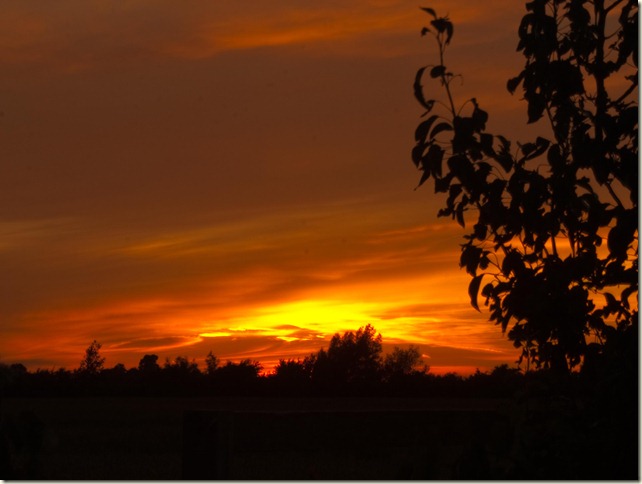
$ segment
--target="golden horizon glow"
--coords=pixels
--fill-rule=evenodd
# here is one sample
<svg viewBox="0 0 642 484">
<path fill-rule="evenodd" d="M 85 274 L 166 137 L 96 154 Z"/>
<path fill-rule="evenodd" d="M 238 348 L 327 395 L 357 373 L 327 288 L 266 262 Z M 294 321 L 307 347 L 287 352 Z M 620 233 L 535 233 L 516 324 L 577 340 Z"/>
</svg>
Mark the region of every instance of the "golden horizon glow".
<svg viewBox="0 0 642 484">
<path fill-rule="evenodd" d="M 51 355 L 69 367 L 75 367 L 89 340 L 99 339 L 109 366 L 119 362 L 131 367 L 145 354 L 153 353 L 167 359 L 187 354 L 201 362 L 210 350 L 223 360 L 253 359 L 261 361 L 268 372 L 281 358 L 300 358 L 325 347 L 333 335 L 371 324 L 383 335 L 385 348 L 417 344 L 429 355 L 432 347 L 441 347 L 477 356 L 480 362 L 477 366 L 485 369 L 516 358 L 511 346 L 485 318 L 470 307 L 465 296 L 469 278 L 464 271 L 454 271 L 459 252 L 454 242 L 447 250 L 437 250 L 444 240 L 457 239 L 457 228 L 446 222 L 406 226 L 397 221 L 386 228 L 355 225 L 354 229 L 362 240 L 358 254 L 350 250 L 343 255 L 344 243 L 332 247 L 330 259 L 310 260 L 310 267 L 297 260 L 293 267 L 254 267 L 226 270 L 222 280 L 213 284 L 209 271 L 205 270 L 201 283 L 178 292 L 175 283 L 173 293 L 152 298 L 126 298 L 119 301 L 89 305 L 85 309 L 71 308 L 31 315 L 34 321 L 56 321 L 59 327 L 74 327 L 76 336 L 65 343 L 65 354 Z M 252 254 L 257 244 L 234 246 L 232 242 L 238 229 L 222 228 L 181 232 L 165 236 L 157 243 L 135 243 L 129 246 L 145 249 L 109 251 L 137 264 L 145 260 L 188 268 L 192 261 L 209 261 L 216 268 L 232 254 Z M 286 240 L 307 245 L 316 232 L 307 230 L 294 237 L 281 234 L 258 245 L 283 248 Z M 303 284 L 291 285 L 299 270 L 305 276 Z M 270 216 L 270 223 L 298 227 L 294 222 L 277 222 L 278 217 Z M 432 253 L 418 247 L 427 241 L 434 245 Z M 331 234 L 332 230 L 323 224 L 315 228 L 321 233 Z M 54 329 L 47 337 L 60 340 Z M 175 250 L 164 250 L 167 243 Z M 308 212 L 308 221 L 315 218 Z"/>
</svg>

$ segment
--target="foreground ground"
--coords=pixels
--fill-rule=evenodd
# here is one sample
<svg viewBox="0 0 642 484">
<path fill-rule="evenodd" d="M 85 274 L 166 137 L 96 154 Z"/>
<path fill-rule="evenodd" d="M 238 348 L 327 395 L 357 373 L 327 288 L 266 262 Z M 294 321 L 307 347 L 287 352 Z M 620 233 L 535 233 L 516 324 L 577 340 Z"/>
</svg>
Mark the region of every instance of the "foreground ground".
<svg viewBox="0 0 642 484">
<path fill-rule="evenodd" d="M 5 398 L 0 402 L 3 416 L 16 416 L 27 409 L 45 424 L 44 447 L 39 451 L 38 478 L 66 480 L 75 479 L 180 479 L 184 472 L 182 468 L 184 443 L 183 416 L 185 411 L 202 410 L 235 412 L 229 462 L 229 477 L 245 479 L 329 478 L 348 479 L 352 478 L 373 479 L 450 478 L 462 464 L 461 459 L 475 442 L 475 432 L 496 432 L 492 442 L 508 445 L 510 438 L 504 424 L 488 423 L 488 415 L 504 414 L 505 401 L 490 399 L 370 399 L 164 398 Z"/>
</svg>

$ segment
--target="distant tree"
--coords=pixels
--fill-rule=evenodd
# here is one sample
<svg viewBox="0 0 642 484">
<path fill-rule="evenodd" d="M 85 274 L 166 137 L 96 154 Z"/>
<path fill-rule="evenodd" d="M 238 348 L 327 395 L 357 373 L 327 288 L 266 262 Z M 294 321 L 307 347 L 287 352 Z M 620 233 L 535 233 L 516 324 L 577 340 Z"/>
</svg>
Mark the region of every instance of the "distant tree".
<svg viewBox="0 0 642 484">
<path fill-rule="evenodd" d="M 613 353 L 607 347 L 636 340 L 639 308 L 629 300 L 637 298 L 638 282 L 638 6 L 636 0 L 536 0 L 526 3 L 527 12 L 518 28 L 519 40 L 517 48 L 527 59 L 523 70 L 506 84 L 511 94 L 520 88 L 527 103 L 528 124 L 545 120 L 551 137 L 512 146 L 507 138 L 486 133 L 487 114 L 473 98 L 457 106 L 452 83 L 456 76 L 444 65 L 444 54 L 453 36 L 453 24 L 430 8 L 423 9 L 432 19 L 421 35 L 429 34 L 437 40 L 438 62 L 418 69 L 414 85 L 415 95 L 428 117 L 416 128 L 412 159 L 422 173 L 419 185 L 433 177 L 435 192 L 447 194 L 446 206 L 437 215 L 451 217 L 467 229 L 459 263 L 472 277 L 468 290 L 473 308 L 478 309 L 479 288 L 494 321 L 522 351 L 520 361 L 565 372 L 581 364 L 588 353 L 595 355 Z M 423 84 L 426 74 L 442 86 L 445 102 L 427 96 Z"/>
<path fill-rule="evenodd" d="M 518 367 L 510 367 L 505 363 L 494 368 L 490 373 L 486 372 L 481 373 L 478 368 L 475 373 L 469 376 L 466 381 L 467 390 L 470 395 L 475 395 L 479 397 L 509 397 L 514 396 L 517 391 L 524 382 L 525 377 Z"/>
<path fill-rule="evenodd" d="M 309 366 L 305 364 L 305 360 L 297 359 L 287 359 L 289 360 L 280 359 L 278 364 L 274 367 L 274 377 L 278 380 L 289 382 L 293 384 L 304 383 L 310 379 L 311 373 Z"/>
<path fill-rule="evenodd" d="M 163 369 L 164 372 L 179 375 L 192 375 L 199 374 L 200 370 L 198 369 L 198 365 L 195 360 L 189 361 L 187 357 L 179 356 L 172 360 L 166 357 L 165 363 Z"/>
<path fill-rule="evenodd" d="M 226 364 L 218 369 L 218 374 L 232 374 L 241 377 L 252 378 L 257 378 L 263 368 L 260 362 L 247 359 L 243 359 L 237 364 L 227 360 Z"/>
<path fill-rule="evenodd" d="M 214 355 L 213 355 L 212 351 L 209 351 L 208 355 L 207 355 L 205 360 L 206 370 L 205 370 L 207 375 L 212 376 L 217 369 L 219 365 L 219 359 Z"/>
<path fill-rule="evenodd" d="M 158 356 L 154 354 L 146 354 L 140 360 L 138 365 L 138 369 L 141 373 L 148 374 L 160 370 L 160 367 L 157 362 L 158 360 Z"/>
<path fill-rule="evenodd" d="M 111 368 L 106 368 L 101 371 L 99 380 L 100 384 L 97 388 L 92 389 L 92 393 L 96 395 L 105 395 L 118 396 L 126 394 L 128 390 L 128 383 L 129 381 L 127 369 L 123 363 L 118 363 Z"/>
<path fill-rule="evenodd" d="M 259 379 L 260 372 L 263 368 L 259 362 L 248 359 L 244 359 L 238 363 L 228 361 L 215 371 L 213 380 L 216 384 L 217 388 L 225 393 L 249 395 L 255 392 Z"/>
<path fill-rule="evenodd" d="M 100 355 L 101 344 L 94 340 L 86 350 L 84 358 L 81 361 L 78 371 L 83 374 L 90 375 L 95 375 L 102 371 L 104 366 L 105 358 Z"/>
<path fill-rule="evenodd" d="M 328 357 L 344 365 L 347 373 L 348 381 L 353 381 L 359 379 L 374 379 L 378 376 L 381 367 L 382 341 L 381 334 L 377 334 L 375 328 L 369 324 L 364 327 L 359 328 L 356 333 L 347 332 L 341 337 L 337 334 L 334 335 L 330 342 L 328 349 Z"/>
<path fill-rule="evenodd" d="M 337 333 L 331 338 L 327 351 L 322 349 L 315 355 L 308 358 L 304 363 L 312 367 L 312 379 L 325 385 L 336 386 L 355 383 L 376 382 L 381 379 L 382 352 L 381 337 L 372 325 L 368 324 L 364 327 L 359 328 L 357 332 L 347 331 L 342 336 Z"/>
<path fill-rule="evenodd" d="M 21 363 L 15 363 L 10 365 L 10 369 L 13 374 L 19 376 L 23 376 L 27 375 L 28 371 L 26 367 Z"/>
<path fill-rule="evenodd" d="M 521 373 L 518 368 L 512 368 L 507 364 L 500 364 L 502 365 L 495 366 L 491 372 L 490 376 L 493 378 L 504 379 L 513 379 L 520 378 Z"/>
<path fill-rule="evenodd" d="M 411 345 L 406 349 L 402 349 L 398 347 L 394 347 L 392 353 L 385 355 L 383 363 L 383 372 L 385 380 L 405 375 L 409 375 L 415 372 L 421 372 L 425 373 L 429 370 L 426 364 L 421 369 L 422 358 L 418 347 Z"/>
<path fill-rule="evenodd" d="M 112 368 L 112 372 L 117 375 L 122 376 L 126 374 L 127 370 L 124 364 L 122 363 L 118 363 Z"/>
</svg>

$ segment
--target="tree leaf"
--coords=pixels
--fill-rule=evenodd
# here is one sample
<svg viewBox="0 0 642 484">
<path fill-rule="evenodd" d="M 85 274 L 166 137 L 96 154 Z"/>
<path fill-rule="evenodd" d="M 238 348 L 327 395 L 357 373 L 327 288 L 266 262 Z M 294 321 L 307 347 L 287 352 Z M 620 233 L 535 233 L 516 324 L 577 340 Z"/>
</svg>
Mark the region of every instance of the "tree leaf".
<svg viewBox="0 0 642 484">
<path fill-rule="evenodd" d="M 523 74 L 520 74 L 519 76 L 509 79 L 506 86 L 508 91 L 511 93 L 509 94 L 514 94 L 515 91 L 522 80 L 523 78 Z"/>
<path fill-rule="evenodd" d="M 455 216 L 458 224 L 463 228 L 465 228 L 465 224 L 463 212 L 463 203 L 460 203 L 457 207 L 456 211 L 455 212 Z"/>
<path fill-rule="evenodd" d="M 443 131 L 451 131 L 453 130 L 452 126 L 448 123 L 446 122 L 442 122 L 435 126 L 430 134 L 430 139 L 434 139 L 437 135 Z"/>
<path fill-rule="evenodd" d="M 535 143 L 528 142 L 520 146 L 520 150 L 521 150 L 525 158 L 527 158 L 530 154 L 536 150 L 536 146 Z"/>
<path fill-rule="evenodd" d="M 481 241 L 485 240 L 485 239 L 487 235 L 487 229 L 486 225 L 478 223 L 473 226 L 474 232 L 474 237 Z"/>
<path fill-rule="evenodd" d="M 449 206 L 453 206 L 454 202 L 461 193 L 462 193 L 463 189 L 461 184 L 452 184 L 449 188 L 448 193 L 449 191 Z"/>
<path fill-rule="evenodd" d="M 486 156 L 491 156 L 495 154 L 493 147 L 493 136 L 488 133 L 481 133 L 480 136 L 480 145 L 483 152 Z"/>
<path fill-rule="evenodd" d="M 460 259 L 460 268 L 464 267 L 466 268 L 466 272 L 473 276 L 476 276 L 476 272 L 479 265 L 480 259 L 482 255 L 482 249 L 470 243 L 464 246 Z"/>
<path fill-rule="evenodd" d="M 435 20 L 437 17 L 435 10 L 431 8 L 421 7 L 419 8 L 431 15 Z"/>
<path fill-rule="evenodd" d="M 611 293 L 605 291 L 604 295 L 607 302 L 607 307 L 614 309 L 618 307 L 618 303 L 616 299 Z"/>
<path fill-rule="evenodd" d="M 544 138 L 537 136 L 535 143 L 527 143 L 521 146 L 521 150 L 524 154 L 524 158 L 519 162 L 536 158 L 546 151 L 550 144 L 550 141 Z"/>
<path fill-rule="evenodd" d="M 452 25 L 448 19 L 446 18 L 438 18 L 432 21 L 431 22 L 431 23 L 439 33 L 443 33 L 447 31 L 448 27 L 448 23 Z"/>
<path fill-rule="evenodd" d="M 481 109 L 476 105 L 472 115 L 473 125 L 475 131 L 479 133 L 486 128 L 486 123 L 489 117 L 487 112 Z"/>
<path fill-rule="evenodd" d="M 468 288 L 468 293 L 470 297 L 472 307 L 478 311 L 481 312 L 478 305 L 477 298 L 479 292 L 479 288 L 483 277 L 486 274 L 481 274 L 474 277 L 471 281 Z"/>
<path fill-rule="evenodd" d="M 539 120 L 543 115 L 546 105 L 546 103 L 543 94 L 536 94 L 526 98 L 528 99 L 528 123 L 531 124 Z"/>
<path fill-rule="evenodd" d="M 428 144 L 422 143 L 417 143 L 413 149 L 411 153 L 412 160 L 415 165 L 415 166 L 419 167 L 420 164 L 424 155 L 424 152 L 427 146 L 429 146 Z"/>
<path fill-rule="evenodd" d="M 450 22 L 449 21 L 446 25 L 446 31 L 447 35 L 445 43 L 447 45 L 449 45 L 453 35 L 453 32 L 454 28 L 452 23 Z"/>
<path fill-rule="evenodd" d="M 424 96 L 423 89 L 421 82 L 422 77 L 425 70 L 428 66 L 424 66 L 417 71 L 415 78 L 414 85 L 413 83 L 414 93 L 415 97 L 420 104 L 429 112 L 431 111 L 434 103 L 434 101 L 426 100 Z"/>
<path fill-rule="evenodd" d="M 446 177 L 435 179 L 435 193 L 443 193 L 448 191 L 453 178 L 453 173 L 447 173 Z"/>
<path fill-rule="evenodd" d="M 443 65 L 437 65 L 432 68 L 430 72 L 430 76 L 433 78 L 437 78 L 444 75 L 447 68 Z"/>
<path fill-rule="evenodd" d="M 428 152 L 422 161 L 424 165 L 425 169 L 429 170 L 432 176 L 436 178 L 442 178 L 442 163 L 444 154 L 444 150 L 440 146 L 436 144 L 432 144 L 429 149 Z"/>
<path fill-rule="evenodd" d="M 415 190 L 416 190 L 423 185 L 424 182 L 430 178 L 430 172 L 428 169 L 424 169 L 422 175 L 418 184 L 416 188 L 415 186 Z"/>
<path fill-rule="evenodd" d="M 440 116 L 433 115 L 418 125 L 415 132 L 415 140 L 418 142 L 426 139 L 429 131 L 433 124 L 438 118 Z"/>
<path fill-rule="evenodd" d="M 452 174 L 459 179 L 466 188 L 470 190 L 475 174 L 473 165 L 469 159 L 464 155 L 454 155 L 449 158 L 447 164 Z"/>
</svg>

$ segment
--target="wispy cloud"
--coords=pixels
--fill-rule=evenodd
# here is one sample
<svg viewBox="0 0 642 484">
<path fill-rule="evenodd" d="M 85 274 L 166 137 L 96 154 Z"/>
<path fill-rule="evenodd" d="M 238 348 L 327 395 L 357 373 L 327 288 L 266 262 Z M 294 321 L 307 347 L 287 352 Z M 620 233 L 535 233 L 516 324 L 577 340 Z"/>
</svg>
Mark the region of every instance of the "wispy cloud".
<svg viewBox="0 0 642 484">
<path fill-rule="evenodd" d="M 109 355 L 132 359 L 141 358 L 133 353 L 193 351 L 206 342 L 264 338 L 263 343 L 253 350 L 247 345 L 244 355 L 260 353 L 266 341 L 270 341 L 270 347 L 287 348 L 290 354 L 300 354 L 328 339 L 332 334 L 372 323 L 390 342 L 453 345 L 462 347 L 481 348 L 490 344 L 482 337 L 489 329 L 463 301 L 468 276 L 453 271 L 458 255 L 457 249 L 451 248 L 443 241 L 457 237 L 457 230 L 448 225 L 413 226 L 392 228 L 381 230 L 381 221 L 358 224 L 358 212 L 345 216 L 346 224 L 339 230 L 336 217 L 327 217 L 323 208 L 316 216 L 308 211 L 305 225 L 296 222 L 297 213 L 222 226 L 188 230 L 115 247 L 102 247 L 106 254 L 118 254 L 115 273 L 103 272 L 91 295 L 86 287 L 81 300 L 72 299 L 58 308 L 28 312 L 31 323 L 49 341 L 58 341 L 79 351 L 95 337 L 102 341 Z M 89 250 L 76 263 L 85 268 L 100 261 L 100 252 Z M 255 242 L 248 239 L 252 234 L 260 234 L 262 225 L 283 226 Z M 27 356 L 24 345 L 16 344 L 15 352 L 9 351 L 6 356 Z M 349 247 L 334 235 L 337 231 L 354 240 Z M 242 354 L 232 349 L 223 351 L 223 358 Z M 127 281 L 134 273 L 136 277 L 135 287 Z M 79 290 L 68 281 L 66 287 L 74 291 Z M 15 322 L 25 331 L 25 321 Z M 306 256 L 302 246 L 311 248 Z M 25 291 L 32 287 L 25 281 Z M 30 348 L 35 353 L 43 348 Z M 128 276 L 120 277 L 120 269 Z"/>
<path fill-rule="evenodd" d="M 254 1 L 233 5 L 224 5 L 217 3 L 183 2 L 179 9 L 173 2 L 136 0 L 130 2 L 105 4 L 97 1 L 68 0 L 55 4 L 39 4 L 39 9 L 32 8 L 32 4 L 5 1 L 1 2 L 4 14 L 0 24 L 0 61 L 12 63 L 37 62 L 63 66 L 69 71 L 80 70 L 106 63 L 135 61 L 145 57 L 169 56 L 190 59 L 201 59 L 219 55 L 225 52 L 258 48 L 303 45 L 325 49 L 331 48 L 335 54 L 346 53 L 346 48 L 359 55 L 388 55 L 395 42 L 382 43 L 379 50 L 364 49 L 359 46 L 359 39 L 381 36 L 388 39 L 393 34 L 407 34 L 413 28 L 431 20 L 416 8 L 402 1 L 375 2 L 360 0 L 304 5 L 299 2 L 284 1 L 267 3 Z M 507 17 L 507 8 L 512 2 L 497 0 L 480 4 L 465 3 L 457 4 L 442 0 L 431 4 L 442 15 L 449 14 L 461 25 L 500 23 Z M 486 36 L 494 31 L 486 28 Z"/>
</svg>

